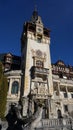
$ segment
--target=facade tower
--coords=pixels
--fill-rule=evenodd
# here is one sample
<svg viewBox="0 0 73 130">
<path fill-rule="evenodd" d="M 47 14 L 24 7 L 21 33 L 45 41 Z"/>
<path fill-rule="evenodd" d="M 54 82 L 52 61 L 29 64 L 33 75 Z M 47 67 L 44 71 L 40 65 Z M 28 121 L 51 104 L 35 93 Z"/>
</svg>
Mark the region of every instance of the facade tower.
<svg viewBox="0 0 73 130">
<path fill-rule="evenodd" d="M 37 105 L 37 106 L 43 104 L 41 105 L 45 106 L 45 113 L 47 114 L 44 114 L 46 118 L 46 115 L 49 116 L 49 112 L 51 107 L 50 106 L 50 99 L 53 93 L 53 89 L 52 74 L 51 66 L 50 49 L 50 30 L 46 28 L 45 28 L 43 24 L 40 16 L 38 16 L 38 12 L 35 10 L 33 13 L 30 21 L 25 23 L 23 27 L 23 30 L 21 38 L 21 58 L 22 64 L 21 62 L 22 74 L 22 85 L 21 89 L 23 97 L 22 96 L 23 106 L 23 116 L 26 116 L 30 114 L 31 113 L 33 114 L 36 110 L 36 103 Z"/>
</svg>

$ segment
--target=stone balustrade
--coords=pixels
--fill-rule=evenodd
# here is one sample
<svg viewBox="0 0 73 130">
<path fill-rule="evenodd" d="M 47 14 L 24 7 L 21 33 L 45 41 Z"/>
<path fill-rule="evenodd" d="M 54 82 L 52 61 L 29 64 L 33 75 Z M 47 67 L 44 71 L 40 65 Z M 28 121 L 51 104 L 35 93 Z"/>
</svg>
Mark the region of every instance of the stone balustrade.
<svg viewBox="0 0 73 130">
<path fill-rule="evenodd" d="M 73 126 L 73 120 L 69 119 L 42 119 L 42 126 L 39 128 L 35 128 L 35 130 L 43 130 L 54 129 L 54 130 L 62 128 L 67 128 L 67 130 L 72 130 Z"/>
<path fill-rule="evenodd" d="M 59 78 L 59 76 L 54 76 L 53 74 L 53 79 L 56 80 L 57 80 L 61 83 L 69 84 L 73 85 L 73 80 L 63 79 L 64 78 Z"/>
<path fill-rule="evenodd" d="M 73 85 L 73 81 L 71 80 L 64 79 L 60 79 L 60 82 L 63 83 L 69 84 Z"/>
</svg>

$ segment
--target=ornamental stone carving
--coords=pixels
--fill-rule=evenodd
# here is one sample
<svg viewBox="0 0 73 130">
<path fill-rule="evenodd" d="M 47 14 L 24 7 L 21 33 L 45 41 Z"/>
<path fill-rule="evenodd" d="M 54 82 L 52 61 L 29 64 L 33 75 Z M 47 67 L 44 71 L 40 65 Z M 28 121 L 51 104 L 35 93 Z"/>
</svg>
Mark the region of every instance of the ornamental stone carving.
<svg viewBox="0 0 73 130">
<path fill-rule="evenodd" d="M 43 52 L 39 50 L 33 50 L 32 48 L 31 53 L 32 51 L 32 57 L 38 57 L 36 58 L 46 59 L 47 54 L 45 53 L 47 52 Z"/>
</svg>

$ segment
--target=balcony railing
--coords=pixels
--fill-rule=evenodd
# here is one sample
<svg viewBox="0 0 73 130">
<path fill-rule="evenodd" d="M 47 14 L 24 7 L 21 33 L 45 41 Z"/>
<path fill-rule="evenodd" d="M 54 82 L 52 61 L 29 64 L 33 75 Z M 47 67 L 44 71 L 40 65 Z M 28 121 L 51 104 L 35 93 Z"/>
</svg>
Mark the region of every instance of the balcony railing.
<svg viewBox="0 0 73 130">
<path fill-rule="evenodd" d="M 49 95 L 49 93 L 45 94 L 33 94 L 35 95 L 32 94 L 35 100 L 36 99 L 48 99 Z"/>
<path fill-rule="evenodd" d="M 60 82 L 68 84 L 72 84 L 73 86 L 73 81 L 72 80 L 60 79 Z"/>
<path fill-rule="evenodd" d="M 72 121 L 70 120 L 72 119 L 49 119 L 51 120 L 47 119 L 43 119 L 42 122 L 42 126 L 49 127 L 62 126 L 70 126 Z"/>
<path fill-rule="evenodd" d="M 31 71 L 31 77 L 32 77 L 36 75 L 38 75 L 38 77 L 47 76 L 49 73 L 49 69 L 40 67 L 34 66 L 33 65 L 30 71 Z"/>
<path fill-rule="evenodd" d="M 35 128 L 35 130 L 49 130 L 50 129 L 59 130 L 59 129 L 63 130 L 63 128 L 68 130 L 72 130 L 73 126 L 73 123 L 71 119 L 43 119 L 45 120 L 41 120 L 42 124 L 40 127 Z"/>
<path fill-rule="evenodd" d="M 54 76 L 53 74 L 53 79 L 56 80 L 60 81 L 62 83 L 69 84 L 73 85 L 73 80 L 69 80 L 61 78 L 57 77 L 59 76 Z"/>
<path fill-rule="evenodd" d="M 31 72 L 32 70 L 36 73 L 40 73 L 45 74 L 49 74 L 49 69 L 40 67 L 34 66 L 31 68 Z"/>
</svg>

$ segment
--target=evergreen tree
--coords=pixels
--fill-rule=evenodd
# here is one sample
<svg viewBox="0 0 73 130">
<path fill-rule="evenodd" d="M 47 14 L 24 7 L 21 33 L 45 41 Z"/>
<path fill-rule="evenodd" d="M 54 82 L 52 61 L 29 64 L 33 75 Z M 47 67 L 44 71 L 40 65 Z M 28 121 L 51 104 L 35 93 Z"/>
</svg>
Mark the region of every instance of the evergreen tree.
<svg viewBox="0 0 73 130">
<path fill-rule="evenodd" d="M 4 76 L 3 71 L 2 63 L 0 61 L 0 118 L 3 119 L 4 119 L 5 112 L 6 108 L 7 94 L 8 87 L 7 78 Z"/>
</svg>

